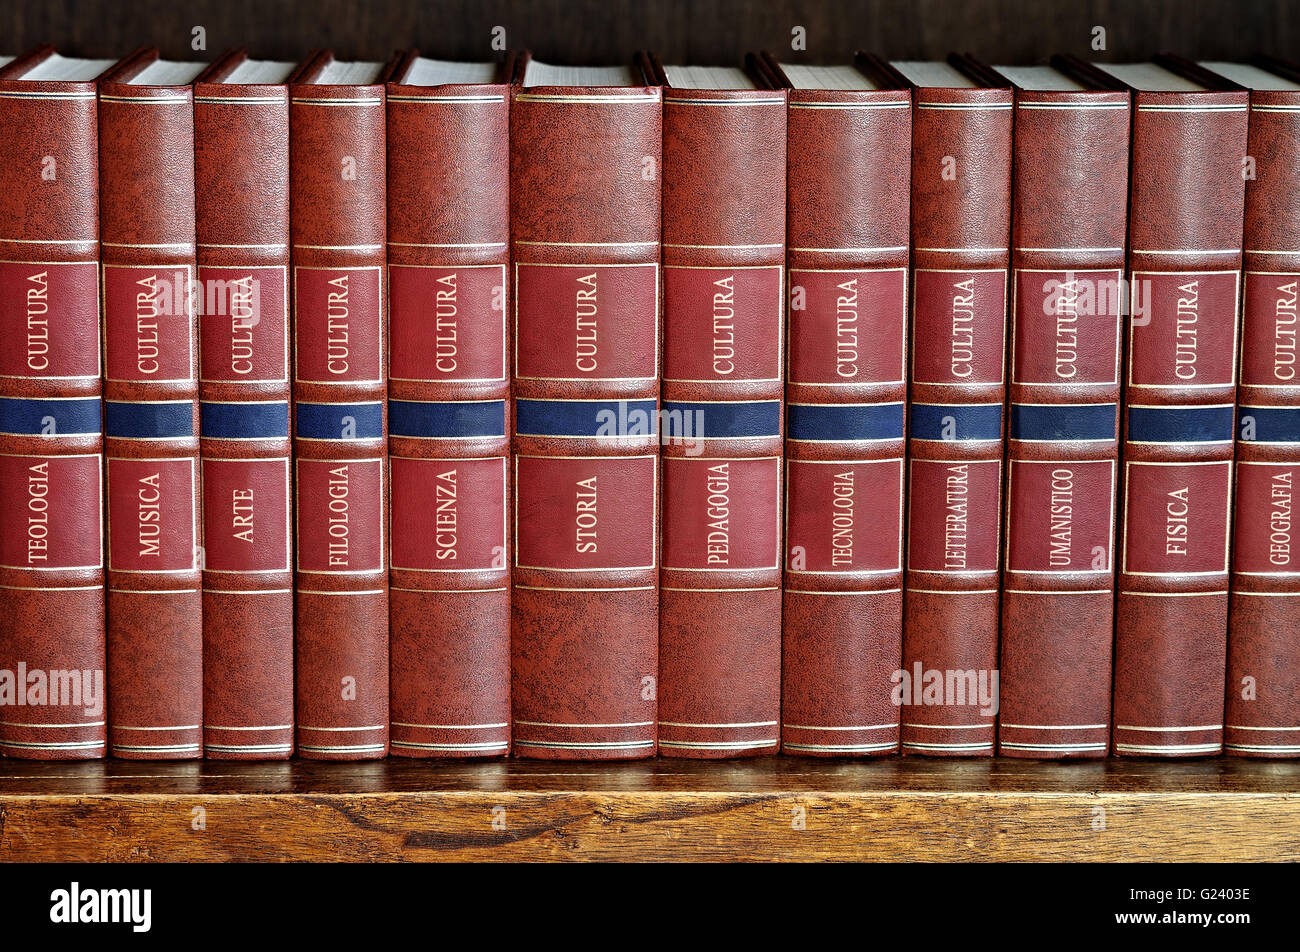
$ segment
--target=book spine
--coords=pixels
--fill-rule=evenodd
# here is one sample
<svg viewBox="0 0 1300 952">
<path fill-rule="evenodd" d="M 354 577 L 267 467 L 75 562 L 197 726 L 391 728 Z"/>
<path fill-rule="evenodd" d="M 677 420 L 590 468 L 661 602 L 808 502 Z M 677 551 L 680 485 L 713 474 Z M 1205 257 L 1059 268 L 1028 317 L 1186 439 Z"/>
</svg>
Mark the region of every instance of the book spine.
<svg viewBox="0 0 1300 952">
<path fill-rule="evenodd" d="M 993 754 L 998 681 L 999 565 L 1009 255 L 1012 101 L 1009 89 L 924 89 L 916 90 L 913 115 L 912 192 L 912 307 L 909 427 L 907 561 L 904 606 L 904 663 L 895 685 L 895 698 L 903 705 L 901 743 L 903 753 L 949 756 L 985 756 Z"/>
<path fill-rule="evenodd" d="M 663 557 L 660 604 L 659 746 L 661 754 L 698 758 L 774 754 L 779 747 L 781 614 L 781 504 L 784 374 L 786 92 L 782 90 L 664 90 L 663 189 L 664 334 L 663 395 Z"/>
<path fill-rule="evenodd" d="M 389 398 L 392 537 L 390 562 L 391 748 L 393 755 L 415 757 L 480 757 L 507 753 L 510 739 L 510 605 L 508 524 L 510 385 L 508 369 L 509 107 L 505 85 L 425 87 L 390 85 L 387 94 L 388 218 L 391 346 Z"/>
<path fill-rule="evenodd" d="M 202 602 L 197 554 L 199 508 L 197 366 L 197 329 L 193 301 L 195 258 L 193 101 L 190 87 L 163 87 L 104 82 L 99 91 L 100 184 L 105 373 L 105 440 L 107 483 L 108 560 L 107 637 L 110 754 L 127 759 L 186 759 L 200 756 L 202 735 Z"/>
<path fill-rule="evenodd" d="M 602 88 L 538 87 L 514 91 L 511 112 L 511 231 L 514 287 L 513 386 L 515 399 L 512 630 L 513 750 L 520 756 L 556 759 L 628 759 L 655 754 L 658 664 L 659 312 L 661 93 L 658 88 Z"/>
<path fill-rule="evenodd" d="M 1300 388 L 1296 361 L 1297 291 L 1300 287 L 1300 98 L 1293 92 L 1254 91 L 1250 99 L 1248 152 L 1258 164 L 1253 178 L 1246 181 L 1242 337 L 1238 399 L 1232 580 L 1229 614 L 1227 698 L 1224 743 L 1227 754 L 1271 758 L 1300 756 L 1300 654 L 1294 638 L 1300 595 L 1300 560 L 1292 541 L 1293 498 L 1300 474 Z"/>
<path fill-rule="evenodd" d="M 1132 313 L 1126 368 L 1120 558 L 1116 619 L 1113 751 L 1120 756 L 1199 756 L 1222 751 L 1228 592 L 1228 558 L 1244 182 L 1248 105 L 1245 91 L 1209 93 L 1136 93 L 1134 108 L 1128 264 Z"/>
<path fill-rule="evenodd" d="M 94 83 L 0 82 L 0 259 L 0 465 L 0 667 L 16 686 L 0 710 L 0 755 L 37 760 L 77 760 L 103 757 L 106 749 L 102 471 L 97 112 Z M 29 672 L 69 672 L 66 691 L 32 692 Z"/>
<path fill-rule="evenodd" d="M 284 759 L 293 749 L 293 618 L 289 385 L 288 100 L 287 87 L 200 83 L 195 86 L 195 151 L 198 302 L 200 314 L 200 413 L 203 520 L 204 754 L 212 759 Z"/>
<path fill-rule="evenodd" d="M 1114 600 L 1114 542 L 1118 471 L 1118 439 L 1130 104 L 1127 92 L 1018 92 L 1014 149 L 1010 390 L 1000 676 L 999 754 L 1027 758 L 1103 757 L 1108 749 Z"/>
<path fill-rule="evenodd" d="M 383 85 L 290 85 L 289 126 L 294 367 L 295 602 L 296 748 L 308 759 L 359 760 L 386 756 L 389 728 L 388 576 L 385 558 L 387 540 L 386 271 L 385 103 Z"/>
<path fill-rule="evenodd" d="M 901 666 L 904 454 L 911 127 L 911 96 L 907 90 L 851 92 L 791 91 L 788 122 L 788 278 L 790 303 L 787 360 L 786 500 L 782 680 L 782 751 L 804 756 L 881 756 L 898 750 L 900 710 L 891 700 L 892 678 Z"/>
</svg>

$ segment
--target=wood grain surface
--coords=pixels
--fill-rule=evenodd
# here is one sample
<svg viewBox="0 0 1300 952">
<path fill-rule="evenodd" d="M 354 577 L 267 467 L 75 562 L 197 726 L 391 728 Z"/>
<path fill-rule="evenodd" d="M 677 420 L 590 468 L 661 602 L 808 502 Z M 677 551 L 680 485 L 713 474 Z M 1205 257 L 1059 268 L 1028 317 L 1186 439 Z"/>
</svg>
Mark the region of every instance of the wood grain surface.
<svg viewBox="0 0 1300 952">
<path fill-rule="evenodd" d="M 539 59 L 561 62 L 625 62 L 636 49 L 657 49 L 668 63 L 735 63 L 747 51 L 768 48 L 790 61 L 843 62 L 857 48 L 877 50 L 893 58 L 935 58 L 957 48 L 1000 63 L 1040 62 L 1056 51 L 1104 60 L 1142 59 L 1166 49 L 1201 58 L 1245 58 L 1255 51 L 1293 56 L 1300 33 L 1300 6 L 1288 0 L 829 0 L 375 0 L 188 0 L 0 0 L 0 52 L 14 53 L 43 42 L 55 43 L 66 52 L 91 56 L 119 56 L 139 45 L 156 45 L 170 58 L 205 58 L 231 46 L 247 47 L 256 56 L 296 60 L 314 47 L 333 47 L 342 58 L 384 59 L 398 46 L 418 46 L 425 55 L 456 59 L 488 59 L 494 27 L 504 27 L 507 43 L 516 48 L 531 47 Z M 792 28 L 806 29 L 806 51 L 791 51 Z M 1106 29 L 1106 50 L 1092 50 L 1093 28 Z M 194 27 L 205 28 L 206 53 L 193 50 Z"/>
<path fill-rule="evenodd" d="M 1219 759 L 1184 762 L 1121 761 L 1069 764 L 1000 760 L 952 762 L 912 759 L 834 763 L 780 757 L 743 762 L 693 763 L 665 760 L 626 764 L 571 765 L 515 761 L 474 763 L 399 761 L 351 764 L 133 763 L 110 761 L 63 765 L 0 761 L 0 861 L 571 860 L 1146 860 L 1300 860 L 1300 764 Z"/>
</svg>

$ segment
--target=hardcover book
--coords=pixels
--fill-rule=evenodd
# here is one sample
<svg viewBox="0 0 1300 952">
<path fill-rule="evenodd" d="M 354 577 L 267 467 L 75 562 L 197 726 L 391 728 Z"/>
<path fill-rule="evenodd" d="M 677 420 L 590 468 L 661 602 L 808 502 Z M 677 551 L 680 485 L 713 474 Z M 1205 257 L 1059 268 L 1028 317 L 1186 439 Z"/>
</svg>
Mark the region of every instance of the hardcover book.
<svg viewBox="0 0 1300 952">
<path fill-rule="evenodd" d="M 1108 751 L 1114 599 L 1114 542 L 1118 473 L 1118 436 L 1129 146 L 1130 93 L 1117 82 L 1102 87 L 1096 75 L 1076 71 L 1068 60 L 1056 59 L 1051 66 L 995 67 L 1015 88 L 1009 419 L 1001 626 L 999 754 L 1031 758 L 1102 757 Z"/>
<path fill-rule="evenodd" d="M 339 62 L 328 51 L 311 56 L 289 79 L 290 227 L 293 313 L 296 642 L 295 647 L 297 752 L 308 759 L 353 760 L 382 757 L 388 752 L 389 694 L 387 533 L 386 252 L 385 63 Z"/>
<path fill-rule="evenodd" d="M 1132 88 L 1134 97 L 1128 251 L 1131 315 L 1125 378 L 1125 415 L 1115 655 L 1113 751 L 1120 756 L 1201 756 L 1222 751 L 1233 453 L 1233 432 L 1244 193 L 1243 161 L 1247 154 L 1248 92 L 1193 65 L 1162 58 L 1159 62 L 1106 65 L 1100 68 Z"/>
<path fill-rule="evenodd" d="M 110 754 L 127 759 L 183 759 L 200 757 L 202 749 L 202 596 L 198 557 L 200 500 L 197 325 L 194 304 L 195 256 L 194 118 L 191 83 L 207 64 L 161 60 L 156 50 L 140 50 L 107 73 L 99 83 L 100 197 L 105 377 L 104 390 L 108 552 L 107 640 Z"/>
<path fill-rule="evenodd" d="M 1300 65 L 1266 58 L 1257 65 L 1219 62 L 1200 64 L 1250 90 L 1247 153 L 1256 165 L 1245 181 L 1243 302 L 1237 407 L 1234 523 L 1228 633 L 1225 752 L 1241 756 L 1275 758 L 1300 756 L 1300 649 L 1294 637 L 1300 620 L 1300 559 L 1293 544 L 1294 493 L 1300 469 L 1300 385 L 1296 373 L 1297 289 L 1300 285 Z"/>
<path fill-rule="evenodd" d="M 199 383 L 203 509 L 204 754 L 211 759 L 285 759 L 293 750 L 293 624 L 289 346 L 289 132 L 287 79 L 296 64 L 249 59 L 243 51 L 231 51 L 198 76 L 194 90 L 196 214 L 200 363 Z"/>
<path fill-rule="evenodd" d="M 652 756 L 656 750 L 659 612 L 659 288 L 662 94 L 641 64 L 631 67 L 558 67 L 536 62 L 522 54 L 510 117 L 511 236 L 513 261 L 514 515 L 512 618 L 513 750 L 520 756 L 559 759 L 622 759 Z"/>
<path fill-rule="evenodd" d="M 509 419 L 509 89 L 505 82 L 514 63 L 456 63 L 425 59 L 409 51 L 398 63 L 387 84 L 388 268 L 390 287 L 389 461 L 391 485 L 390 627 L 391 752 L 413 757 L 477 757 L 507 753 L 510 739 Z"/>
<path fill-rule="evenodd" d="M 781 560 L 781 504 L 784 383 L 786 90 L 772 87 L 752 56 L 745 68 L 652 65 L 663 88 L 663 255 L 664 283 L 663 434 L 663 513 L 660 615 L 659 747 L 661 755 L 699 758 L 775 754 L 780 744 Z"/>
<path fill-rule="evenodd" d="M 782 751 L 805 756 L 884 755 L 898 750 L 901 709 L 892 701 L 893 676 L 901 667 L 906 365 L 912 96 L 908 87 L 861 56 L 852 64 L 819 67 L 781 64 L 766 54 L 763 60 L 779 86 L 788 89 L 787 266 L 789 325 L 786 348 L 785 537 L 782 661 Z"/>
<path fill-rule="evenodd" d="M 987 756 L 993 754 L 998 696 L 999 560 L 1003 455 L 1013 101 L 1007 81 L 969 58 L 954 55 L 944 62 L 906 61 L 880 65 L 901 75 L 913 89 L 911 184 L 911 342 L 909 367 L 908 500 L 902 670 L 894 678 L 895 701 L 902 705 L 902 753 L 944 756 Z"/>
<path fill-rule="evenodd" d="M 102 517 L 103 497 L 99 275 L 98 135 L 95 79 L 115 62 L 66 58 L 46 46 L 16 58 L 0 57 L 0 342 L 0 628 L 0 755 L 39 760 L 75 760 L 103 757 L 106 751 L 105 608 Z"/>
</svg>

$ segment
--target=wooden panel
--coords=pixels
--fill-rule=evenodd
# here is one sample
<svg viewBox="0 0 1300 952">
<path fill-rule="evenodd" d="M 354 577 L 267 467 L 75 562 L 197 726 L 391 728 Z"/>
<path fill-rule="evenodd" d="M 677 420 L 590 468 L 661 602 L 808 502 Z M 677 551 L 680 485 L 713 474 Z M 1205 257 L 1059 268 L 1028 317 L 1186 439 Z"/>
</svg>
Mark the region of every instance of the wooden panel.
<svg viewBox="0 0 1300 952">
<path fill-rule="evenodd" d="M 0 859 L 9 860 L 505 860 L 686 859 L 1173 860 L 1300 860 L 1300 764 L 1215 760 L 1184 762 L 1110 761 L 1086 764 L 898 759 L 836 763 L 772 757 L 757 761 L 697 764 L 667 760 L 598 766 L 518 762 L 463 764 L 387 761 L 370 764 L 156 764 L 115 762 L 57 766 L 0 761 Z M 205 830 L 193 830 L 195 808 L 204 810 Z"/>
<path fill-rule="evenodd" d="M 532 47 L 539 58 L 568 62 L 623 62 L 637 48 L 654 48 L 669 62 L 734 63 L 744 52 L 765 47 L 790 56 L 792 27 L 806 28 L 807 51 L 794 56 L 809 61 L 842 61 L 857 48 L 877 49 L 893 57 L 938 57 L 957 48 L 1000 62 L 1035 62 L 1056 51 L 1106 59 L 1145 58 L 1166 48 L 1201 57 L 1243 58 L 1256 51 L 1294 55 L 1300 34 L 1300 8 L 1286 0 L 1149 0 L 1092 0 L 837 0 L 505 0 L 301 0 L 195 0 L 182 4 L 169 0 L 17 0 L 0 7 L 0 51 L 11 53 L 48 41 L 82 55 L 115 56 L 139 45 L 156 45 L 172 58 L 193 58 L 192 28 L 204 26 L 209 54 L 230 46 L 246 46 L 257 55 L 295 60 L 313 47 L 333 47 L 344 57 L 384 60 L 394 47 L 414 45 L 433 56 L 479 60 L 490 55 L 493 27 L 503 26 L 510 45 Z M 1107 50 L 1096 54 L 1091 47 L 1093 27 L 1106 28 Z"/>
</svg>

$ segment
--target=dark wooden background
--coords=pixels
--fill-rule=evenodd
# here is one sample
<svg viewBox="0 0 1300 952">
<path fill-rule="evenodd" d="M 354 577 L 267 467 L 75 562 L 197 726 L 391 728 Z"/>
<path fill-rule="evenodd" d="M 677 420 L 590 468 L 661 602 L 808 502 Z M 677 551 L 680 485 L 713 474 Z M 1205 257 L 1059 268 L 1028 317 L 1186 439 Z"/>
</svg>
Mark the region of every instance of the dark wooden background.
<svg viewBox="0 0 1300 952">
<path fill-rule="evenodd" d="M 489 59 L 493 27 L 504 26 L 510 47 L 531 48 L 539 59 L 568 63 L 624 62 L 636 48 L 656 49 L 668 63 L 733 63 L 747 50 L 769 48 L 790 59 L 812 62 L 844 61 L 856 48 L 876 50 L 894 58 L 937 58 L 956 48 L 999 63 L 1034 63 L 1059 50 L 1108 61 L 1143 58 L 1165 49 L 1203 58 L 1244 58 L 1257 52 L 1300 57 L 1300 2 L 1289 0 L 799 0 L 351 0 L 0 0 L 0 52 L 14 53 L 43 42 L 55 43 L 64 53 L 96 57 L 118 56 L 139 45 L 157 45 L 169 59 L 205 58 L 227 47 L 242 46 L 258 57 L 296 59 L 313 47 L 332 47 L 341 58 L 385 59 L 396 46 L 417 46 L 425 55 L 455 59 Z M 791 29 L 806 27 L 807 52 L 790 53 Z M 1094 53 L 1090 44 L 1094 26 L 1106 28 L 1106 51 Z M 206 29 L 206 54 L 191 49 L 193 27 Z"/>
</svg>

